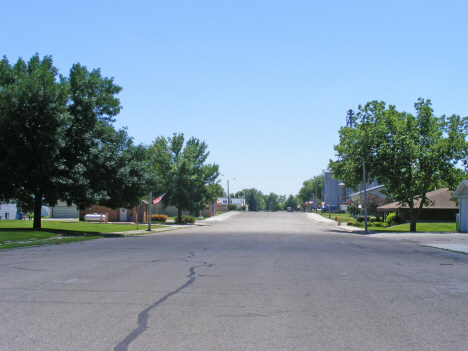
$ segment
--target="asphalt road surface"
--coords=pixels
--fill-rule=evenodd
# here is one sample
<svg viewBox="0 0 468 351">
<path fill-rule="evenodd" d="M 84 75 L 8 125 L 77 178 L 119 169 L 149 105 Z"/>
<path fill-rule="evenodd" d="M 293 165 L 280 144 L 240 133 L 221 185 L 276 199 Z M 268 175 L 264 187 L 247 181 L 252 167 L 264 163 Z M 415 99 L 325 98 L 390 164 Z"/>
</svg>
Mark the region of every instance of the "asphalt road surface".
<svg viewBox="0 0 468 351">
<path fill-rule="evenodd" d="M 468 255 L 419 246 L 413 242 L 379 239 L 343 232 L 323 224 L 317 224 L 300 213 L 243 213 L 222 222 L 152 235 L 107 239 L 55 246 L 48 246 L 0 252 L 0 350 L 468 350 Z"/>
</svg>

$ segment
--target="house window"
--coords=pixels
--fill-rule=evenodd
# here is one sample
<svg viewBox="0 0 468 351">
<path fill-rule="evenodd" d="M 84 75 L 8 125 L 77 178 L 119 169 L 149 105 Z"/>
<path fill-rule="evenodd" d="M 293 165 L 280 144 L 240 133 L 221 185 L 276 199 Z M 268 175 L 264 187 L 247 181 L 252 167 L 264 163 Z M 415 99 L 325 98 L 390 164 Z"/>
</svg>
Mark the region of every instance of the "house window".
<svg viewBox="0 0 468 351">
<path fill-rule="evenodd" d="M 223 200 L 223 204 L 227 204 L 227 200 Z"/>
<path fill-rule="evenodd" d="M 9 218 L 9 213 L 7 212 L 5 212 L 5 220 L 8 220 Z"/>
</svg>

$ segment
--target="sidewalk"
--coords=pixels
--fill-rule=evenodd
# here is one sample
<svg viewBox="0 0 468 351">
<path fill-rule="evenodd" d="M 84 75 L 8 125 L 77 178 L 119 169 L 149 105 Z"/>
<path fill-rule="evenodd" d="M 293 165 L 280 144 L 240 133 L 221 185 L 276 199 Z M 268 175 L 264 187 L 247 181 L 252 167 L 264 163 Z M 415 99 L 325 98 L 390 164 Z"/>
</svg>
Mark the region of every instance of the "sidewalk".
<svg viewBox="0 0 468 351">
<path fill-rule="evenodd" d="M 366 236 L 379 239 L 387 239 L 408 242 L 413 242 L 423 246 L 427 246 L 442 249 L 459 252 L 468 253 L 468 233 L 450 232 L 419 232 L 415 233 L 403 232 L 379 232 L 379 233 L 370 231 Z M 357 234 L 364 234 L 364 230 L 362 228 L 358 228 L 346 225 L 346 223 L 341 223 L 341 226 L 334 220 L 326 218 L 318 214 L 312 213 L 305 213 L 306 216 L 315 222 L 330 225 L 347 232 Z"/>
<path fill-rule="evenodd" d="M 341 222 L 341 226 L 338 226 L 338 222 L 333 219 L 326 218 L 319 214 L 315 213 L 305 213 L 306 216 L 310 219 L 316 222 L 333 226 L 335 226 L 345 231 L 357 233 L 362 233 L 365 231 L 361 228 L 359 228 L 351 226 L 347 226 L 347 222 Z M 334 218 L 333 215 L 332 218 Z"/>
<path fill-rule="evenodd" d="M 369 234 L 368 236 L 373 238 L 395 240 L 405 242 L 411 242 L 416 243 L 422 246 L 427 246 L 451 251 L 460 252 L 468 254 L 468 233 L 450 232 L 418 232 L 416 233 L 402 232 L 378 233 Z"/>
<path fill-rule="evenodd" d="M 232 211 L 228 212 L 203 220 L 203 222 L 212 221 L 223 221 L 229 218 L 239 214 L 242 213 L 239 211 Z"/>
</svg>

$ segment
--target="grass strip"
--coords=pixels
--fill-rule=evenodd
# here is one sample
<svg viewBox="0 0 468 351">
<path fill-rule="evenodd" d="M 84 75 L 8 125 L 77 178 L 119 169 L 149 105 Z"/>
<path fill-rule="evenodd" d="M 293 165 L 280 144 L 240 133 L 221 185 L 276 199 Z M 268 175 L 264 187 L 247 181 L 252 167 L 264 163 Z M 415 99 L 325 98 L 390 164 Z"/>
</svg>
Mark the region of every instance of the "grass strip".
<svg viewBox="0 0 468 351">
<path fill-rule="evenodd" d="M 120 224 L 112 224 L 90 223 L 74 221 L 41 221 L 42 229 L 32 229 L 33 224 L 30 220 L 2 220 L 0 223 L 0 249 L 6 249 L 31 246 L 57 244 L 83 241 L 101 238 L 103 233 L 109 233 L 142 230 L 146 228 L 146 225 Z M 154 226 L 154 230 L 163 226 Z"/>
</svg>

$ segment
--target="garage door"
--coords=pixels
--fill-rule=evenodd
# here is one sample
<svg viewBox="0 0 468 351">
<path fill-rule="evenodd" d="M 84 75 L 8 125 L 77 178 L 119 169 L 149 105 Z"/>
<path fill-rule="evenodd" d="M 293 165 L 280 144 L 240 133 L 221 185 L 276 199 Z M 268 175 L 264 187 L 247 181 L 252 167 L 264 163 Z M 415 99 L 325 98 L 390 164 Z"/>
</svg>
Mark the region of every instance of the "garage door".
<svg viewBox="0 0 468 351">
<path fill-rule="evenodd" d="M 70 206 L 72 207 L 64 206 L 59 206 L 55 207 L 52 207 L 52 218 L 77 218 L 78 216 L 78 210 L 76 206 Z"/>
</svg>

